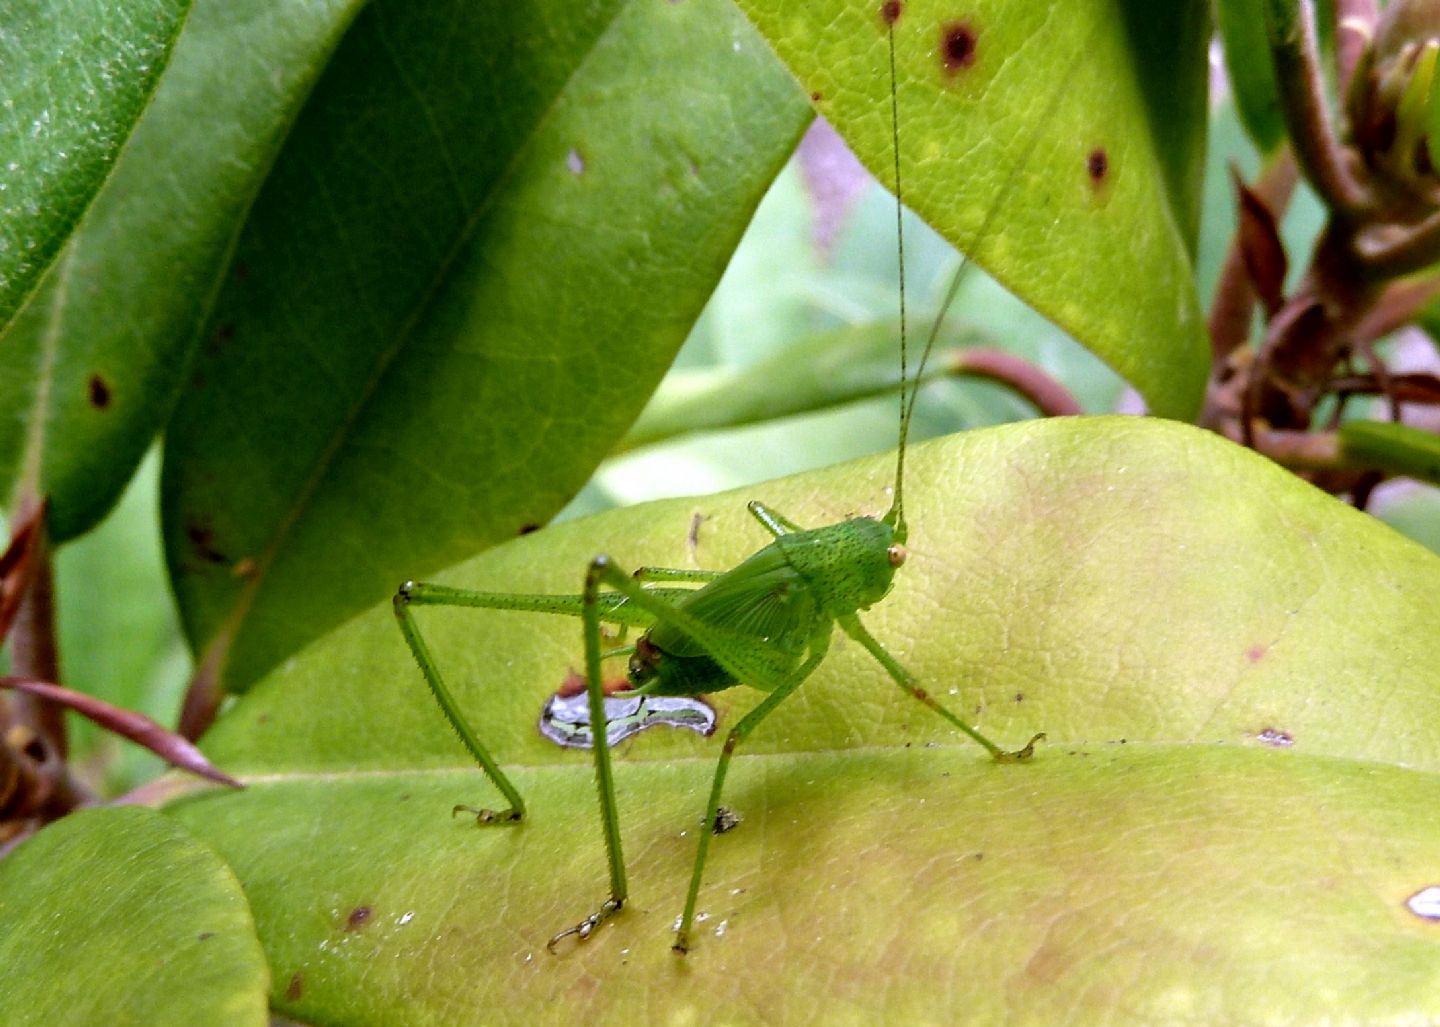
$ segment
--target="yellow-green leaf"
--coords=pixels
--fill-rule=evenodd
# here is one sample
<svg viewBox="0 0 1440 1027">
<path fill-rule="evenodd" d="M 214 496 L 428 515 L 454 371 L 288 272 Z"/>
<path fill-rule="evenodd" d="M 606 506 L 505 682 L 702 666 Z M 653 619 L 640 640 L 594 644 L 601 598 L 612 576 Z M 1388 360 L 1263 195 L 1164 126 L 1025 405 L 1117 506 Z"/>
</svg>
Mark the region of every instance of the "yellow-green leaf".
<svg viewBox="0 0 1440 1027">
<path fill-rule="evenodd" d="M 1198 411 L 1210 358 L 1192 272 L 1205 139 L 1208 18 L 1203 4 L 1158 5 L 1140 0 L 1072 0 L 1062 5 L 1016 0 L 980 0 L 960 8 L 933 0 L 904 0 L 894 27 L 903 196 L 906 203 L 1007 287 L 1073 335 L 1133 384 L 1155 413 L 1189 420 Z M 863 162 L 887 185 L 895 181 L 886 28 L 878 0 L 739 0 L 745 10 Z"/>
<path fill-rule="evenodd" d="M 80 811 L 44 829 L 0 862 L 0 1021 L 11 1027 L 92 1024 L 122 1027 L 168 1024 L 265 1025 L 268 972 L 247 904 L 233 873 L 214 854 L 173 820 L 137 806 Z"/>
<path fill-rule="evenodd" d="M 862 619 L 931 692 L 1006 745 L 1049 732 L 1030 765 L 996 765 L 892 684 L 860 647 L 839 641 L 819 671 L 738 750 L 723 801 L 744 819 L 712 845 L 696 948 L 682 963 L 668 950 L 719 741 L 683 732 L 646 732 L 622 748 L 616 775 L 632 892 L 628 909 L 577 950 L 552 958 L 544 941 L 598 906 L 607 885 L 588 753 L 556 749 L 535 730 L 542 703 L 580 659 L 579 626 L 571 617 L 420 609 L 422 630 L 478 730 L 530 800 L 533 818 L 518 827 L 481 829 L 449 814 L 453 803 L 494 803 L 496 794 L 447 730 L 384 606 L 313 645 L 245 696 L 216 727 L 207 752 L 250 788 L 180 801 L 175 813 L 226 855 L 247 889 L 275 972 L 274 1002 L 301 1020 L 379 1023 L 673 1022 L 1212 1022 L 1423 1021 L 1440 1017 L 1440 928 L 1423 897 L 1440 883 L 1440 720 L 1433 700 L 1440 686 L 1440 558 L 1256 456 L 1207 433 L 1160 420 L 1048 419 L 917 445 L 910 459 L 911 554 L 891 595 Z M 742 504 L 757 497 L 806 525 L 886 508 L 893 467 L 880 457 L 732 494 L 652 504 L 542 530 L 452 570 L 442 580 L 486 589 L 575 592 L 591 555 L 607 551 L 622 565 L 730 567 L 766 540 Z M 723 732 L 757 696 L 740 687 L 716 696 Z"/>
</svg>

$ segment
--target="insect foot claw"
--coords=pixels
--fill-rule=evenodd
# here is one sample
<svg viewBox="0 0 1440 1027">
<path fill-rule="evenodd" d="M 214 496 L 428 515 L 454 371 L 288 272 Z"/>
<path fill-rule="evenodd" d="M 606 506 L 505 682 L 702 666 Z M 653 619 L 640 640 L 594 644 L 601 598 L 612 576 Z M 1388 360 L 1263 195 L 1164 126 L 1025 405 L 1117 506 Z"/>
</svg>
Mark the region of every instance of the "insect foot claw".
<svg viewBox="0 0 1440 1027">
<path fill-rule="evenodd" d="M 513 808 L 497 811 L 484 808 L 479 808 L 461 804 L 457 804 L 452 809 L 452 817 L 462 812 L 473 815 L 477 826 L 488 826 L 494 824 L 505 824 L 518 823 L 521 819 L 521 812 Z"/>
<path fill-rule="evenodd" d="M 622 909 L 624 900 L 611 898 L 596 912 L 575 926 L 562 931 L 553 936 L 547 943 L 546 948 L 553 955 L 558 954 L 556 945 L 567 937 L 575 936 L 582 943 L 606 920 Z"/>
<path fill-rule="evenodd" d="M 1033 757 L 1035 745 L 1046 738 L 1046 734 L 1043 732 L 1035 734 L 1022 749 L 1012 752 L 1001 752 L 995 757 L 998 762 L 1010 763 L 1027 761 Z"/>
</svg>

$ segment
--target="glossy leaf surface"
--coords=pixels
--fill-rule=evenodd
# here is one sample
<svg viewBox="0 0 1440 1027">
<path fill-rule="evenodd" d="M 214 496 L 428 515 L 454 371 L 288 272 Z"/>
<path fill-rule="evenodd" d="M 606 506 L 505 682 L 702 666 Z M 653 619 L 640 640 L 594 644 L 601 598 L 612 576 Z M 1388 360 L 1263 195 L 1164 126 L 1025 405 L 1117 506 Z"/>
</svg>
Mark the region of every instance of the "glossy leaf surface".
<svg viewBox="0 0 1440 1027">
<path fill-rule="evenodd" d="M 865 623 L 936 695 L 1004 744 L 1050 733 L 1031 765 L 995 765 L 893 685 L 857 645 L 838 643 L 819 672 L 739 750 L 724 801 L 744 819 L 711 848 L 697 949 L 681 962 L 667 950 L 693 856 L 694 836 L 719 744 L 684 732 L 646 732 L 624 747 L 616 776 L 633 893 L 630 907 L 580 949 L 552 958 L 543 943 L 604 899 L 605 876 L 588 755 L 551 746 L 535 729 L 542 704 L 580 660 L 579 625 L 566 616 L 421 609 L 421 628 L 477 728 L 531 802 L 533 819 L 516 829 L 478 829 L 448 809 L 495 799 L 435 710 L 386 608 L 377 608 L 308 649 L 246 697 L 217 725 L 207 752 L 249 790 L 179 801 L 176 815 L 223 851 L 245 884 L 276 972 L 275 1002 L 304 1020 L 523 1023 L 539 1018 L 740 1022 L 804 1019 L 1254 1023 L 1348 1017 L 1369 1023 L 1440 1016 L 1440 931 L 1411 902 L 1437 879 L 1440 723 L 1435 714 L 1440 558 L 1262 460 L 1209 434 L 1163 421 L 1056 419 L 970 433 L 913 448 L 910 480 L 911 558 Z M 806 525 L 884 509 L 893 468 L 883 457 L 712 498 L 657 503 L 558 526 L 510 543 L 443 576 L 448 583 L 515 591 L 576 591 L 589 557 L 607 551 L 623 565 L 731 567 L 765 540 L 742 504 L 757 497 Z M 757 696 L 743 687 L 715 695 L 723 732 Z"/>
</svg>

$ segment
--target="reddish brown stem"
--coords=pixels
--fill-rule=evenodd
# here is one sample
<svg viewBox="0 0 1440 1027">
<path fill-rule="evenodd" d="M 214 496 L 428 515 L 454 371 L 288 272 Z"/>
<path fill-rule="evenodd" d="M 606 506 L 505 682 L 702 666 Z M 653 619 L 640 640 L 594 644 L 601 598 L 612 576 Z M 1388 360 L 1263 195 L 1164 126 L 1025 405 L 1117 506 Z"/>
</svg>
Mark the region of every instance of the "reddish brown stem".
<svg viewBox="0 0 1440 1027">
<path fill-rule="evenodd" d="M 998 350 L 979 348 L 959 350 L 950 361 L 949 373 L 986 379 L 1008 387 L 1019 394 L 1033 405 L 1045 416 L 1077 415 L 1083 412 L 1081 406 L 1064 386 L 1026 360 Z"/>
<path fill-rule="evenodd" d="M 11 630 L 11 670 L 19 676 L 54 681 L 60 678 L 56 633 L 53 568 L 50 549 L 42 525 L 37 530 L 30 562 L 30 579 L 17 607 Z M 12 709 L 15 720 L 34 729 L 50 751 L 63 760 L 68 752 L 63 708 L 43 698 L 30 695 L 14 696 Z"/>
<path fill-rule="evenodd" d="M 1332 211 L 1342 216 L 1357 215 L 1374 205 L 1371 190 L 1357 176 L 1336 133 L 1326 97 L 1325 84 L 1312 24 L 1313 10 L 1308 0 L 1266 0 L 1266 21 L 1280 99 L 1297 159 L 1311 183 Z"/>
</svg>

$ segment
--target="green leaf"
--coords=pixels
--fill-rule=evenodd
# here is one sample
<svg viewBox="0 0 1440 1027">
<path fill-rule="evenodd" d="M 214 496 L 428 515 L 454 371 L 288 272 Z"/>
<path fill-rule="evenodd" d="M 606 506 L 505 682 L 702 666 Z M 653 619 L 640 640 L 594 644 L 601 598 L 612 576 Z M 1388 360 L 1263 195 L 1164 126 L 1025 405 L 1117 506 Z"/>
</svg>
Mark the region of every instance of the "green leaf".
<svg viewBox="0 0 1440 1027">
<path fill-rule="evenodd" d="M 895 28 L 904 199 L 922 217 L 1009 288 L 1092 350 L 1137 387 L 1155 413 L 1189 420 L 1199 408 L 1210 359 L 1191 265 L 1198 220 L 1206 115 L 1208 21 L 1203 5 L 1162 5 L 1088 0 L 1059 7 L 1015 0 L 985 0 L 960 11 L 931 0 L 907 0 Z M 742 5 L 864 163 L 886 183 L 894 180 L 885 26 L 879 5 L 831 0 L 764 4 L 742 0 Z"/>
<path fill-rule="evenodd" d="M 1241 122 L 1256 147 L 1263 154 L 1271 154 L 1287 139 L 1287 132 L 1275 78 L 1275 72 L 1266 33 L 1264 7 L 1249 0 L 1221 0 L 1215 5 L 1216 19 L 1224 46 L 1226 70 Z"/>
<path fill-rule="evenodd" d="M 547 520 L 576 490 L 635 416 L 701 308 L 755 205 L 809 118 L 802 96 L 741 17 L 721 0 L 672 5 L 626 0 L 577 7 L 562 0 L 522 8 L 433 0 L 372 6 L 359 18 L 307 107 L 252 214 L 196 373 L 169 431 L 163 486 L 168 557 L 188 635 L 230 687 L 243 687 L 296 647 L 392 590 L 403 577 L 423 573 Z"/>
<path fill-rule="evenodd" d="M 506 1023 L 827 1019 L 863 1022 L 1377 1022 L 1440 1017 L 1440 931 L 1407 903 L 1440 880 L 1433 855 L 1440 840 L 1439 642 L 1440 559 L 1258 457 L 1206 432 L 1162 421 L 1106 418 L 1027 422 L 915 446 L 910 455 L 911 558 L 864 623 L 935 695 L 1005 745 L 1049 732 L 1030 765 L 996 765 L 893 685 L 859 646 L 838 642 L 819 671 L 737 750 L 723 801 L 744 820 L 711 847 L 697 949 L 679 966 L 668 948 L 719 743 L 684 732 L 647 732 L 621 748 L 616 776 L 632 891 L 626 911 L 577 950 L 551 958 L 544 941 L 597 907 L 607 888 L 588 753 L 555 749 L 535 729 L 542 704 L 582 657 L 574 618 L 471 610 L 420 609 L 421 629 L 474 724 L 529 800 L 533 817 L 520 827 L 478 829 L 449 807 L 496 800 L 432 705 L 386 604 L 313 645 L 239 701 L 210 735 L 208 755 L 251 787 L 178 803 L 176 815 L 223 852 L 246 886 L 275 971 L 275 1002 L 288 1015 L 321 1022 Z M 807 525 L 886 508 L 893 467 L 884 456 L 732 494 L 652 504 L 547 528 L 454 569 L 443 581 L 485 589 L 575 592 L 592 555 L 607 551 L 622 565 L 730 567 L 767 540 L 743 506 L 756 497 Z M 724 732 L 757 697 L 740 687 L 714 696 Z"/>
<path fill-rule="evenodd" d="M 0 27 L 0 62 L 6 84 L 0 116 L 0 304 L 0 328 L 4 328 L 33 289 L 93 199 L 149 99 L 190 5 L 188 0 L 144 0 L 119 6 L 100 0 L 9 0 Z"/>
<path fill-rule="evenodd" d="M 80 811 L 40 831 L 0 863 L 0 966 L 4 967 L 5 988 L 0 989 L 0 1020 L 8 1025 L 103 1024 L 118 1027 L 163 1024 L 265 1025 L 268 972 L 247 903 L 232 872 L 204 845 L 168 817 L 136 806 Z"/>
<path fill-rule="evenodd" d="M 1440 438 L 1432 432 L 1398 423 L 1357 420 L 1341 424 L 1338 432 L 1340 456 L 1358 466 L 1367 467 L 1440 485 Z"/>
<path fill-rule="evenodd" d="M 335 0 L 286 6 L 282 14 L 267 0 L 201 0 L 177 43 L 173 59 L 107 184 L 37 293 L 0 340 L 0 407 L 16 414 L 0 420 L 0 475 L 13 495 L 23 485 L 50 498 L 48 528 L 62 542 L 92 529 L 117 500 L 158 430 L 170 415 L 241 222 L 299 108 L 361 0 Z"/>
<path fill-rule="evenodd" d="M 157 527 L 158 450 L 145 460 L 114 512 L 97 529 L 60 550 L 55 557 L 60 652 L 64 655 L 64 683 L 69 686 L 117 706 L 138 711 L 161 723 L 173 725 L 190 669 L 189 658 L 172 605 L 164 600 L 165 574 Z M 102 776 L 110 794 L 120 794 L 155 776 L 164 766 L 157 755 L 102 731 L 85 718 L 71 717 L 71 761 L 84 765 L 91 778 Z"/>
<path fill-rule="evenodd" d="M 657 393 L 615 451 L 622 452 L 692 432 L 720 430 L 823 410 L 860 399 L 897 392 L 899 384 L 897 356 L 898 321 L 870 321 L 804 336 L 766 358 L 739 368 L 720 368 L 677 377 Z M 958 354 L 942 347 L 963 344 L 977 345 L 989 341 L 975 329 L 948 322 L 937 337 L 938 350 L 926 380 L 934 380 L 950 373 Z"/>
</svg>

